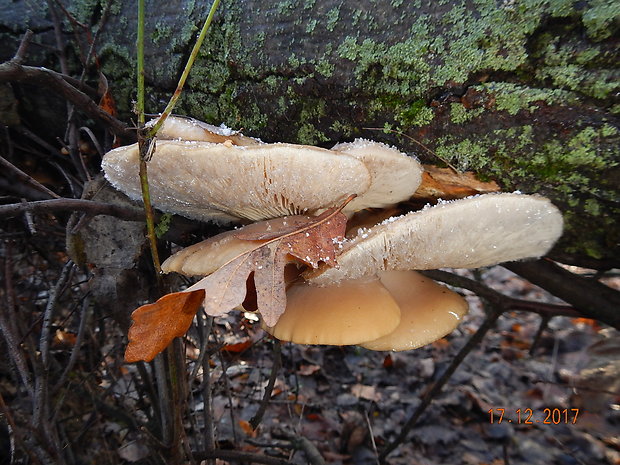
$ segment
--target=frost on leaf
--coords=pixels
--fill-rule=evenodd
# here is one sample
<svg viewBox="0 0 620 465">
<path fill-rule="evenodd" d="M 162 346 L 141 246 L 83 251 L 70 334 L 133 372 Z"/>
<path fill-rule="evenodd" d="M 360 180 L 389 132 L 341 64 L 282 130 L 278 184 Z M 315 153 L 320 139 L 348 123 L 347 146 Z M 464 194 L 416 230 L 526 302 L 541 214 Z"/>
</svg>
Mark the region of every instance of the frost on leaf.
<svg viewBox="0 0 620 465">
<path fill-rule="evenodd" d="M 250 241 L 267 241 L 258 243 L 256 247 L 236 257 L 213 273 L 190 287 L 188 291 L 199 289 L 205 290 L 205 309 L 207 313 L 214 316 L 221 315 L 242 304 L 246 295 L 245 281 L 253 271 L 257 297 L 257 307 L 267 325 L 274 325 L 286 308 L 286 299 L 284 277 L 284 268 L 290 255 L 312 267 L 318 267 L 320 262 L 324 262 L 329 266 L 336 265 L 336 251 L 333 239 L 342 240 L 346 224 L 346 216 L 338 209 L 329 209 L 317 218 L 291 217 L 290 224 L 284 224 L 279 228 L 267 232 L 257 231 L 250 225 L 247 232 L 243 227 L 234 235 L 239 239 Z"/>
</svg>

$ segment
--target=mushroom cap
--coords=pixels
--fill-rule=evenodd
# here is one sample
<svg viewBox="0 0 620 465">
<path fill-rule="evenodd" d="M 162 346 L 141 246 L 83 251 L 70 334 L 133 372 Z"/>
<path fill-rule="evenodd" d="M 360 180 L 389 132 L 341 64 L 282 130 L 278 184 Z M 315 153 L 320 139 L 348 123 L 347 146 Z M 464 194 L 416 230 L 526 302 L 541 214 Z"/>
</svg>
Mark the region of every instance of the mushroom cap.
<svg viewBox="0 0 620 465">
<path fill-rule="evenodd" d="M 161 268 L 164 273 L 176 272 L 188 276 L 206 276 L 212 273 L 239 255 L 249 251 L 257 245 L 253 241 L 241 240 L 234 236 L 235 230 L 225 232 L 201 242 L 197 243 L 185 248 L 173 255 L 169 257 L 162 263 Z"/>
<path fill-rule="evenodd" d="M 367 208 L 380 208 L 400 202 L 411 197 L 418 188 L 422 180 L 422 166 L 414 157 L 410 157 L 394 148 L 382 143 L 363 139 L 356 139 L 352 142 L 337 144 L 332 150 L 355 158 L 363 162 L 370 172 L 371 182 L 369 189 L 350 202 L 343 210 L 345 213 L 358 211 Z"/>
<path fill-rule="evenodd" d="M 305 282 L 296 283 L 287 290 L 287 304 L 286 311 L 280 317 L 275 326 L 263 328 L 279 340 L 305 344 L 350 345 L 376 339 L 395 330 L 400 320 L 400 310 L 398 304 L 377 278 L 373 280 L 359 280 L 326 287 L 313 286 Z"/>
<path fill-rule="evenodd" d="M 399 351 L 415 349 L 441 338 L 455 329 L 468 309 L 467 301 L 458 294 L 422 275 L 413 271 L 389 271 L 379 273 L 380 281 L 388 290 L 399 306 L 401 313 L 400 323 L 394 331 L 377 339 L 359 344 L 368 349 L 381 351 L 386 350 Z"/>
<path fill-rule="evenodd" d="M 240 133 L 222 125 L 218 127 L 189 117 L 175 116 L 168 116 L 156 136 L 161 140 L 170 140 L 177 139 L 189 141 L 199 141 L 217 143 L 222 143 L 229 139 L 235 145 L 247 146 L 261 144 L 259 140 L 250 137 L 244 136 Z M 146 124 L 147 127 L 154 125 L 157 120 L 156 118 Z"/>
<path fill-rule="evenodd" d="M 216 271 L 221 267 L 238 256 L 255 248 L 267 240 L 245 240 L 235 237 L 241 230 L 230 230 L 185 248 L 169 257 L 162 263 L 161 268 L 164 273 L 175 272 L 189 276 L 206 276 Z M 295 216 L 283 217 L 259 222 L 244 226 L 242 232 L 246 234 L 267 233 L 274 230 L 279 230 L 285 227 L 291 227 L 297 224 L 305 224 L 311 217 L 300 215 Z"/>
<path fill-rule="evenodd" d="M 473 268 L 492 265 L 503 262 L 544 255 L 561 235 L 563 222 L 560 211 L 544 197 L 515 194 L 486 194 L 474 197 L 447 202 L 395 218 L 391 218 L 368 230 L 361 229 L 357 236 L 350 240 L 346 240 L 338 257 L 339 268 L 312 270 L 305 276 L 312 284 L 327 285 L 346 280 L 377 275 L 382 270 L 414 270 L 435 269 L 443 267 L 460 268 Z"/>
<path fill-rule="evenodd" d="M 370 175 L 364 164 L 355 158 L 336 154 L 328 150 L 314 147 L 286 144 L 264 144 L 245 146 L 188 141 L 159 141 L 149 165 L 149 182 L 152 202 L 155 207 L 192 218 L 207 220 L 217 214 L 216 220 L 228 222 L 231 218 L 258 220 L 314 211 L 338 204 L 351 194 L 363 194 L 370 185 Z M 139 159 L 138 146 L 134 145 L 113 149 L 105 155 L 102 163 L 107 179 L 117 188 L 136 200 L 142 199 L 138 174 Z"/>
</svg>

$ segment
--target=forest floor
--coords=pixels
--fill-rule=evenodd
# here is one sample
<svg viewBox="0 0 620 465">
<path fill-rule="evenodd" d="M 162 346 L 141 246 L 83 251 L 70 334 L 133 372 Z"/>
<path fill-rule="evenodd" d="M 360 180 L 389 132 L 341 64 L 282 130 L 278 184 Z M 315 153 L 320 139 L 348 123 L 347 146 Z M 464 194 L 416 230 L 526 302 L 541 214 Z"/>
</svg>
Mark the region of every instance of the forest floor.
<svg viewBox="0 0 620 465">
<path fill-rule="evenodd" d="M 590 321 L 555 317 L 539 339 L 533 353 L 529 353 L 541 319 L 530 313 L 514 313 L 500 318 L 481 343 L 467 357 L 429 408 L 415 425 L 406 439 L 389 457 L 389 464 L 559 464 L 620 464 L 620 399 L 618 389 L 620 381 L 620 341 L 615 330 L 601 328 Z M 226 366 L 230 398 L 221 387 L 213 399 L 219 440 L 244 444 L 243 449 L 278 455 L 284 451 L 275 444 L 286 445 L 288 434 L 303 436 L 314 443 L 328 463 L 359 464 L 377 464 L 377 451 L 398 434 L 428 388 L 482 322 L 484 314 L 478 297 L 469 296 L 471 311 L 465 322 L 447 338 L 417 350 L 388 354 L 355 347 L 315 347 L 290 344 L 283 347 L 282 356 L 284 369 L 278 378 L 270 406 L 257 433 L 245 426 L 256 410 L 269 376 L 273 359 L 267 343 L 253 344 L 241 353 L 233 355 L 250 341 L 260 340 L 264 333 L 245 319 L 242 331 L 229 331 L 240 324 L 232 317 L 216 325 L 229 348 Z M 500 266 L 483 272 L 482 279 L 496 289 L 512 296 L 536 300 L 553 299 L 538 289 Z M 304 456 L 297 456 L 292 463 L 306 463 Z M 214 369 L 221 375 L 221 364 Z"/>
</svg>

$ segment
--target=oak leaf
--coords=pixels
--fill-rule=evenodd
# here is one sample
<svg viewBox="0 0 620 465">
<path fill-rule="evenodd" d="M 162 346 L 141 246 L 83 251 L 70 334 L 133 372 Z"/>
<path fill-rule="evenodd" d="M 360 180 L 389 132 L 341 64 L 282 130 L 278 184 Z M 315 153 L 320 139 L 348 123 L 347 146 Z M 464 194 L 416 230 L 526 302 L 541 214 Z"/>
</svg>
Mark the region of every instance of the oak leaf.
<svg viewBox="0 0 620 465">
<path fill-rule="evenodd" d="M 207 314 L 215 316 L 221 315 L 242 304 L 246 295 L 245 281 L 252 272 L 257 296 L 257 307 L 268 327 L 276 324 L 286 305 L 286 297 L 284 277 L 284 268 L 291 255 L 309 266 L 316 268 L 321 261 L 330 266 L 336 266 L 336 244 L 343 240 L 347 217 L 340 212 L 343 206 L 326 211 L 318 217 L 291 217 L 287 224 L 267 232 L 253 225 L 239 230 L 235 235 L 239 239 L 258 242 L 256 247 L 239 255 L 211 274 L 186 290 L 204 289 L 206 293 L 204 306 Z"/>
<path fill-rule="evenodd" d="M 150 361 L 176 337 L 182 336 L 188 329 L 202 302 L 206 313 L 213 316 L 221 315 L 241 305 L 246 298 L 248 278 L 253 275 L 257 306 L 266 324 L 273 327 L 286 307 L 286 294 L 284 271 L 286 264 L 295 258 L 309 266 L 316 268 L 322 261 L 328 266 L 336 266 L 337 244 L 343 240 L 347 219 L 341 210 L 353 197 L 352 195 L 342 206 L 327 210 L 317 217 L 291 216 L 284 221 L 255 223 L 239 229 L 233 234 L 240 240 L 252 242 L 255 246 L 231 259 L 217 270 L 184 291 L 168 294 L 154 303 L 145 305 L 134 311 L 132 315 L 134 322 L 129 331 L 129 343 L 125 356 L 127 363 L 141 360 Z M 265 228 L 265 224 L 274 225 L 278 227 Z"/>
</svg>

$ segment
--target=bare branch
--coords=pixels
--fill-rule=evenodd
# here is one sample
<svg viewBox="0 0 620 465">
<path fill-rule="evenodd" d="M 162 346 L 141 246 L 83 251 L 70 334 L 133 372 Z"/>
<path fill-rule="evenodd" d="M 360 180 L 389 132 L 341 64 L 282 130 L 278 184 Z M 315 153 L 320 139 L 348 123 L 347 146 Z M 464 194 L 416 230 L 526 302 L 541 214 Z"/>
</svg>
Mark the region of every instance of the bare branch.
<svg viewBox="0 0 620 465">
<path fill-rule="evenodd" d="M 120 136 L 129 139 L 135 139 L 136 135 L 127 125 L 103 110 L 88 96 L 69 83 L 66 76 L 43 67 L 34 67 L 21 65 L 14 62 L 11 61 L 0 64 L 0 83 L 7 82 L 24 82 L 40 84 L 57 91 L 66 99 L 77 107 L 87 115 L 98 120 L 110 128 L 111 131 Z"/>
<path fill-rule="evenodd" d="M 25 55 L 31 39 L 33 35 L 33 30 L 32 32 L 29 28 L 25 33 L 23 37 L 19 47 L 14 56 L 11 60 L 11 62 L 19 64 L 23 61 Z"/>
<path fill-rule="evenodd" d="M 546 290 L 570 304 L 584 316 L 598 320 L 620 330 L 620 292 L 605 285 L 593 279 L 582 277 L 571 272 L 548 260 L 540 260 L 533 262 L 514 262 L 503 266 Z"/>
<path fill-rule="evenodd" d="M 57 199 L 36 201 L 16 204 L 0 205 L 0 217 L 14 216 L 26 212 L 70 211 L 82 211 L 91 215 L 105 215 L 112 216 L 129 221 L 144 221 L 144 213 L 141 209 L 81 199 L 61 198 Z"/>
<path fill-rule="evenodd" d="M 20 179 L 36 189 L 46 194 L 50 197 L 55 198 L 59 198 L 61 197 L 37 181 L 29 175 L 21 170 L 4 158 L 0 156 L 0 167 L 2 167 L 9 171 L 19 179 Z"/>
<path fill-rule="evenodd" d="M 500 293 L 482 283 L 468 278 L 444 271 L 438 270 L 427 270 L 420 273 L 435 280 L 440 281 L 458 287 L 469 290 L 493 304 L 502 308 L 504 312 L 516 310 L 528 311 L 549 317 L 558 316 L 564 316 L 576 318 L 584 316 L 571 306 L 550 304 L 542 302 L 536 302 L 520 299 L 515 299 Z"/>
</svg>

